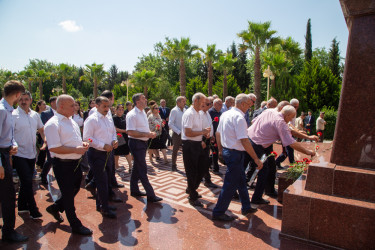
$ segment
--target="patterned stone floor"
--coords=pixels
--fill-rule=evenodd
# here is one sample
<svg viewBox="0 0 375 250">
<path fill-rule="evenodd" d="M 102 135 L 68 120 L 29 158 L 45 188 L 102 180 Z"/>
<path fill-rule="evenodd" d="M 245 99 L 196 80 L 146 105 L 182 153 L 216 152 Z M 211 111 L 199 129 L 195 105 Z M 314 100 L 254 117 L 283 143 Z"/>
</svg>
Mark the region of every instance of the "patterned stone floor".
<svg viewBox="0 0 375 250">
<path fill-rule="evenodd" d="M 219 222 L 211 220 L 211 211 L 217 200 L 221 188 L 210 189 L 201 184 L 198 191 L 202 196 L 201 200 L 205 207 L 196 209 L 188 203 L 186 190 L 186 180 L 181 153 L 178 157 L 178 172 L 170 172 L 170 164 L 165 164 L 161 161 L 149 162 L 147 156 L 148 170 L 148 175 L 157 195 L 164 199 L 160 204 L 147 202 L 145 198 L 135 198 L 130 196 L 129 185 L 130 176 L 125 158 L 120 157 L 120 164 L 126 167 L 117 169 L 117 177 L 119 182 L 126 186 L 114 191 L 123 199 L 124 203 L 113 203 L 117 208 L 117 219 L 110 219 L 104 218 L 95 209 L 95 202 L 88 191 L 82 188 L 75 199 L 76 212 L 83 224 L 93 230 L 93 237 L 83 237 L 71 234 L 71 230 L 64 214 L 65 221 L 60 224 L 54 221 L 53 217 L 44 210 L 59 196 L 58 187 L 51 171 L 49 177 L 50 183 L 47 187 L 35 182 L 34 186 L 36 202 L 43 216 L 41 220 L 31 220 L 27 214 L 17 215 L 16 222 L 17 230 L 30 237 L 28 242 L 20 244 L 11 244 L 0 242 L 0 249 L 124 249 L 128 248 L 145 249 L 269 249 L 279 248 L 284 249 L 315 249 L 317 247 L 280 237 L 282 210 L 282 205 L 275 200 L 266 196 L 271 201 L 270 205 L 259 206 L 257 212 L 247 217 L 240 215 L 241 206 L 239 201 L 232 201 L 227 213 L 238 217 L 234 222 Z M 211 174 L 213 182 L 221 186 L 224 176 Z M 276 144 L 275 151 L 281 153 L 280 146 Z M 226 167 L 221 165 L 220 172 L 225 173 Z M 171 160 L 171 150 L 168 150 L 168 159 Z M 250 197 L 254 190 L 249 190 Z M 297 158 L 304 156 L 296 154 Z"/>
</svg>

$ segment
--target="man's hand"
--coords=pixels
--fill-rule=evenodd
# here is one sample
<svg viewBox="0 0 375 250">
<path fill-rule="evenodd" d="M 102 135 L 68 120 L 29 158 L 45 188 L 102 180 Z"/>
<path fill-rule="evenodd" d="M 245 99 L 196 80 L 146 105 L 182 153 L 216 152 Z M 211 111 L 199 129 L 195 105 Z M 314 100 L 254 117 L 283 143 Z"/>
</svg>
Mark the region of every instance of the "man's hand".
<svg viewBox="0 0 375 250">
<path fill-rule="evenodd" d="M 5 174 L 4 167 L 2 166 L 0 166 L 0 179 L 4 179 L 5 178 Z"/>
<path fill-rule="evenodd" d="M 156 137 L 156 133 L 154 132 L 150 132 L 148 135 L 149 138 L 154 139 Z"/>
<path fill-rule="evenodd" d="M 47 144 L 48 143 L 44 142 L 40 149 L 41 150 L 45 150 L 47 148 Z"/>
<path fill-rule="evenodd" d="M 212 128 L 208 127 L 206 128 L 202 131 L 204 136 L 208 137 L 206 138 L 210 137 L 210 133 L 211 129 Z"/>
<path fill-rule="evenodd" d="M 88 147 L 83 146 L 79 146 L 77 147 L 76 148 L 76 153 L 81 155 L 85 154 L 85 153 L 88 149 Z"/>
<path fill-rule="evenodd" d="M 112 151 L 113 147 L 111 145 L 105 144 L 103 148 L 104 150 L 108 152 Z"/>
<path fill-rule="evenodd" d="M 258 171 L 259 169 L 260 171 L 263 167 L 263 164 L 258 157 L 254 162 L 256 163 Z"/>
<path fill-rule="evenodd" d="M 112 145 L 113 149 L 116 149 L 118 146 L 118 142 L 119 141 L 116 140 L 112 141 Z"/>
<path fill-rule="evenodd" d="M 202 144 L 202 148 L 205 149 L 207 147 L 206 143 L 202 141 L 201 144 Z"/>
<path fill-rule="evenodd" d="M 83 147 L 87 147 L 88 148 L 90 144 L 88 143 L 90 142 L 83 142 L 82 145 Z"/>
<path fill-rule="evenodd" d="M 318 142 L 319 141 L 319 137 L 316 135 L 310 135 L 312 136 L 308 136 L 309 140 L 312 140 Z"/>
<path fill-rule="evenodd" d="M 314 150 L 305 150 L 307 151 L 306 154 L 311 156 L 315 156 L 316 154 Z"/>
<path fill-rule="evenodd" d="M 18 150 L 18 146 L 11 146 L 9 153 L 9 155 L 13 155 L 17 154 Z"/>
<path fill-rule="evenodd" d="M 215 137 L 214 136 L 210 138 L 210 142 L 213 143 L 215 143 Z"/>
</svg>

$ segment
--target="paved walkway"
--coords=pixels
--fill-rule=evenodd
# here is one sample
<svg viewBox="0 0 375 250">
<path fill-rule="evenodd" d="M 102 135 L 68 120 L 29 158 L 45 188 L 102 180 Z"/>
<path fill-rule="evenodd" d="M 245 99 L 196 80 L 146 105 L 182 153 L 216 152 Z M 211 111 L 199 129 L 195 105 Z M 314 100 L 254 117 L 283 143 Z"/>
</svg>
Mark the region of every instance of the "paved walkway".
<svg viewBox="0 0 375 250">
<path fill-rule="evenodd" d="M 92 237 L 84 237 L 71 234 L 71 230 L 64 213 L 65 222 L 59 224 L 45 210 L 59 194 L 58 186 L 52 175 L 48 175 L 52 183 L 47 187 L 35 183 L 35 199 L 43 216 L 41 220 L 31 220 L 27 214 L 17 215 L 16 229 L 30 237 L 29 241 L 23 244 L 10 244 L 0 242 L 0 249 L 123 249 L 127 248 L 146 249 L 268 249 L 276 248 L 287 249 L 316 249 L 316 247 L 307 245 L 303 243 L 279 237 L 281 227 L 282 205 L 270 197 L 271 204 L 260 206 L 257 212 L 247 217 L 241 215 L 241 206 L 239 201 L 232 201 L 227 213 L 235 215 L 239 218 L 232 222 L 215 222 L 211 220 L 211 212 L 217 200 L 221 188 L 209 189 L 202 184 L 197 191 L 203 196 L 201 200 L 206 207 L 197 209 L 189 205 L 185 191 L 186 187 L 186 180 L 181 154 L 178 156 L 178 172 L 171 172 L 170 167 L 162 162 L 155 161 L 151 165 L 147 158 L 149 178 L 155 190 L 156 194 L 164 199 L 160 204 L 154 203 L 148 204 L 145 198 L 135 198 L 130 196 L 129 185 L 130 176 L 125 158 L 120 158 L 120 165 L 126 165 L 126 171 L 122 167 L 117 171 L 119 183 L 123 183 L 126 187 L 115 191 L 124 201 L 124 203 L 113 203 L 117 208 L 118 219 L 103 218 L 100 213 L 95 210 L 95 202 L 88 191 L 81 189 L 75 200 L 77 213 L 84 225 L 92 229 L 94 233 Z M 212 181 L 221 186 L 224 176 L 212 175 Z M 220 172 L 225 173 L 226 167 L 220 166 Z M 277 152 L 281 153 L 281 147 L 275 147 Z M 171 150 L 168 150 L 168 158 L 171 159 Z M 248 190 L 252 196 L 253 190 Z"/>
</svg>

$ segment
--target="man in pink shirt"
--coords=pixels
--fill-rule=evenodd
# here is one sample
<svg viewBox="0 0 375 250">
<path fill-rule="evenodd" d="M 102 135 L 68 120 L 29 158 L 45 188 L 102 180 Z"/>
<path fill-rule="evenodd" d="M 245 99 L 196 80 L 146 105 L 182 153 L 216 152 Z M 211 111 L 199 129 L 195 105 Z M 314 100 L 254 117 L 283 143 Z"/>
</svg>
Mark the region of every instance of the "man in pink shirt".
<svg viewBox="0 0 375 250">
<path fill-rule="evenodd" d="M 315 156 L 315 151 L 304 148 L 301 143 L 296 142 L 292 136 L 288 124 L 296 115 L 296 111 L 294 107 L 290 105 L 286 105 L 279 113 L 276 109 L 268 112 L 264 112 L 254 121 L 253 125 L 248 128 L 248 135 L 252 145 L 258 157 L 261 158 L 263 154 L 268 155 L 271 153 L 273 143 L 280 139 L 284 147 L 289 146 L 296 150 L 308 155 Z M 267 204 L 270 202 L 262 198 L 269 169 L 268 160 L 264 162 L 263 168 L 259 171 L 257 184 L 252 199 L 252 204 Z"/>
</svg>

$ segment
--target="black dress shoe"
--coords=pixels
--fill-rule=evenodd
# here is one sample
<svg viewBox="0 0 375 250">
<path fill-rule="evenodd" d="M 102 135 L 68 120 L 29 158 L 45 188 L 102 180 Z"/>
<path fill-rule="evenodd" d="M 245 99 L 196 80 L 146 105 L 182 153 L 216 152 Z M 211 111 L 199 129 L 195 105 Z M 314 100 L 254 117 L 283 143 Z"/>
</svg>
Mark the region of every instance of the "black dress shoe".
<svg viewBox="0 0 375 250">
<path fill-rule="evenodd" d="M 255 208 L 251 208 L 246 210 L 241 211 L 242 215 L 246 216 L 247 215 L 255 212 L 259 209 Z"/>
<path fill-rule="evenodd" d="M 274 190 L 273 192 L 265 192 L 266 195 L 273 198 L 277 198 L 278 197 L 278 193 Z"/>
<path fill-rule="evenodd" d="M 124 201 L 122 199 L 116 196 L 111 196 L 109 197 L 109 201 L 110 201 L 118 203 L 122 203 Z"/>
<path fill-rule="evenodd" d="M 192 201 L 194 200 L 189 200 L 190 205 L 191 205 L 195 207 L 203 207 L 203 204 L 198 200 Z"/>
<path fill-rule="evenodd" d="M 62 223 L 64 220 L 62 216 L 60 214 L 58 210 L 55 206 L 54 204 L 51 205 L 46 208 L 46 211 L 52 215 L 59 223 Z"/>
<path fill-rule="evenodd" d="M 206 182 L 203 184 L 207 187 L 212 188 L 218 188 L 219 186 L 211 182 Z"/>
<path fill-rule="evenodd" d="M 3 232 L 2 241 L 13 242 L 23 242 L 28 240 L 29 239 L 28 237 L 18 233 L 15 231 L 12 232 L 8 234 L 4 234 Z"/>
<path fill-rule="evenodd" d="M 81 226 L 77 228 L 72 228 L 72 233 L 86 236 L 91 235 L 92 235 L 93 232 L 90 229 L 83 226 Z"/>
<path fill-rule="evenodd" d="M 48 182 L 46 177 L 42 176 L 40 176 L 41 178 L 41 183 L 44 185 L 48 185 Z"/>
<path fill-rule="evenodd" d="M 202 198 L 202 195 L 198 194 L 197 198 Z M 186 194 L 189 194 L 189 190 L 187 188 L 186 190 Z M 189 198 L 190 200 L 190 197 Z"/>
<path fill-rule="evenodd" d="M 110 210 L 106 211 L 102 210 L 101 213 L 103 216 L 104 217 L 110 218 L 113 219 L 117 217 L 116 213 Z"/>
<path fill-rule="evenodd" d="M 172 166 L 172 171 L 175 172 L 177 171 L 177 167 L 176 166 Z"/>
<path fill-rule="evenodd" d="M 214 170 L 213 173 L 217 175 L 222 176 L 223 174 L 217 170 Z"/>
<path fill-rule="evenodd" d="M 136 197 L 145 196 L 148 194 L 145 192 L 140 191 L 138 192 L 133 192 L 132 191 L 131 196 Z"/>
<path fill-rule="evenodd" d="M 112 184 L 112 187 L 117 188 L 123 188 L 124 186 L 125 185 L 118 183 L 114 183 L 116 184 Z"/>
<path fill-rule="evenodd" d="M 212 216 L 212 220 L 228 221 L 232 221 L 236 218 L 234 218 L 225 214 L 220 214 L 222 215 L 214 215 Z"/>
<path fill-rule="evenodd" d="M 268 200 L 263 199 L 254 201 L 250 202 L 253 204 L 258 204 L 259 205 L 264 204 L 268 204 L 271 202 Z"/>
<path fill-rule="evenodd" d="M 114 206 L 108 205 L 108 209 L 112 211 L 116 211 L 118 209 Z M 100 207 L 96 207 L 96 209 L 99 213 L 101 210 L 101 208 Z"/>
<path fill-rule="evenodd" d="M 161 197 L 155 196 L 153 197 L 147 197 L 147 201 L 150 202 L 159 202 L 163 200 Z"/>
</svg>

